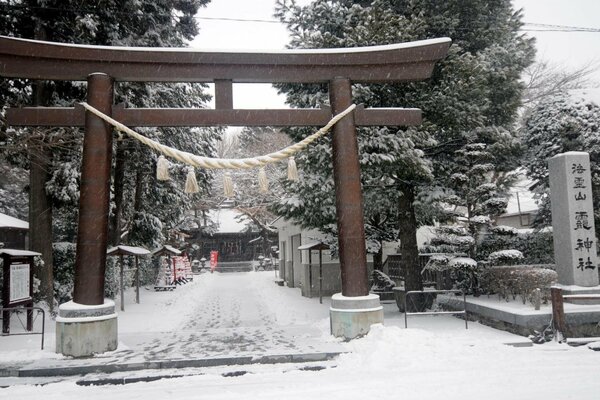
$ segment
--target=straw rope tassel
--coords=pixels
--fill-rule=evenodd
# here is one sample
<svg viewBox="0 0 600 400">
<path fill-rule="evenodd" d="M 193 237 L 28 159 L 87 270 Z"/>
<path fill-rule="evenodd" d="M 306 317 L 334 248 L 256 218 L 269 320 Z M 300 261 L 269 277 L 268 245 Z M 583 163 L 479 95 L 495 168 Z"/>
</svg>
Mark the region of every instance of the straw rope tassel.
<svg viewBox="0 0 600 400">
<path fill-rule="evenodd" d="M 264 194 L 268 192 L 268 182 L 266 174 L 264 167 L 260 168 L 258 176 L 259 191 Z"/>
<path fill-rule="evenodd" d="M 167 181 L 170 179 L 168 167 L 169 169 L 169 166 L 168 162 L 166 159 L 162 154 L 158 159 L 157 164 L 157 179 L 161 181 Z"/>
<path fill-rule="evenodd" d="M 288 180 L 293 181 L 297 181 L 298 179 L 298 173 L 297 168 L 294 157 L 289 157 L 288 162 L 287 176 Z"/>
<path fill-rule="evenodd" d="M 226 172 L 224 175 L 223 188 L 224 186 L 224 196 L 228 198 L 230 198 L 234 196 L 234 191 L 233 182 L 231 176 L 229 172 Z"/>
<path fill-rule="evenodd" d="M 199 186 L 197 182 L 194 168 L 190 167 L 189 166 L 186 179 L 185 188 L 184 192 L 189 194 L 194 193 L 198 193 L 199 191 Z"/>
</svg>

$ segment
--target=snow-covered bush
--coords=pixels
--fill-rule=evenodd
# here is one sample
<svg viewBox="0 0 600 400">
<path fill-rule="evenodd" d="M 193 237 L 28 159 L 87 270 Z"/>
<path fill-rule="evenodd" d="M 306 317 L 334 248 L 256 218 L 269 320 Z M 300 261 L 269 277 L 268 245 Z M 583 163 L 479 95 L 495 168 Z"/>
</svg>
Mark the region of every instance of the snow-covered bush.
<svg viewBox="0 0 600 400">
<path fill-rule="evenodd" d="M 54 296 L 56 301 L 60 304 L 71 300 L 73 295 L 74 280 L 76 243 L 64 242 L 53 243 L 54 271 Z"/>
<path fill-rule="evenodd" d="M 554 262 L 553 255 L 553 242 L 552 233 L 547 231 L 524 233 L 518 233 L 513 228 L 500 226 L 490 228 L 490 232 L 478 247 L 476 257 L 477 260 L 488 260 L 492 253 L 508 249 L 512 249 L 520 251 L 523 257 L 518 263 L 529 265 L 542 264 L 550 264 Z M 498 265 L 502 264 L 502 261 L 495 264 Z"/>
<path fill-rule="evenodd" d="M 381 271 L 377 270 L 373 270 L 372 275 L 371 274 L 372 282 L 371 290 L 376 292 L 380 291 L 386 292 L 391 291 L 397 284 L 387 275 Z"/>
<path fill-rule="evenodd" d="M 429 259 L 422 272 L 423 274 L 425 271 L 440 272 L 448 270 L 448 264 L 451 256 L 443 254 L 433 254 Z"/>
<path fill-rule="evenodd" d="M 435 228 L 435 236 L 424 247 L 424 252 L 429 253 L 441 253 L 446 254 L 467 253 L 471 247 L 475 244 L 475 239 L 467 231 L 465 227 L 458 225 L 445 225 Z"/>
<path fill-rule="evenodd" d="M 117 260 L 117 257 L 108 257 L 106 261 L 105 284 L 104 290 L 106 298 L 114 299 L 119 292 L 119 268 Z M 127 276 L 130 274 L 125 274 L 124 285 L 126 286 L 131 283 Z"/>
<path fill-rule="evenodd" d="M 436 275 L 441 274 L 448 274 L 453 284 L 453 288 L 461 290 L 468 294 L 479 294 L 479 277 L 478 279 L 479 270 L 478 263 L 471 258 L 467 257 L 457 256 L 450 254 L 436 254 L 431 256 L 429 260 L 423 269 L 422 273 L 429 271 L 434 272 Z"/>
<path fill-rule="evenodd" d="M 448 265 L 450 272 L 450 277 L 454 284 L 454 288 L 462 291 L 467 294 L 471 294 L 478 295 L 480 291 L 479 284 L 479 269 L 476 261 L 467 257 L 456 257 L 449 260 Z"/>
<path fill-rule="evenodd" d="M 516 236 L 518 233 L 518 229 L 515 228 L 510 226 L 502 225 L 496 225 L 498 226 L 493 226 L 489 228 L 489 231 L 494 234 L 513 236 Z"/>
<path fill-rule="evenodd" d="M 496 251 L 490 254 L 488 258 L 490 265 L 514 265 L 524 259 L 522 252 L 518 250 L 510 249 L 512 250 L 504 250 Z"/>
<path fill-rule="evenodd" d="M 508 302 L 512 298 L 514 301 L 518 295 L 524 304 L 528 301 L 534 302 L 532 296 L 537 288 L 541 289 L 543 302 L 547 302 L 550 294 L 550 287 L 557 281 L 558 275 L 553 269 L 553 265 L 528 265 L 506 266 L 495 266 L 487 268 L 482 272 L 481 286 L 484 293 L 491 294 L 497 294 Z"/>
</svg>

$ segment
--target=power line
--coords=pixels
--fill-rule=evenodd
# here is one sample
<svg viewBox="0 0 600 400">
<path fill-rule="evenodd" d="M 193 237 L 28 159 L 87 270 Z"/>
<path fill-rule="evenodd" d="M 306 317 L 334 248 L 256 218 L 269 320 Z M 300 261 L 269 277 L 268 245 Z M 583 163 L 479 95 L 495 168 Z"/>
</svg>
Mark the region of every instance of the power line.
<svg viewBox="0 0 600 400">
<path fill-rule="evenodd" d="M 579 27 L 573 26 L 558 25 L 550 24 L 532 23 L 524 22 L 524 26 L 530 26 L 533 28 L 521 28 L 521 30 L 534 31 L 544 31 L 567 32 L 587 32 L 598 33 L 600 32 L 600 28 Z"/>
<path fill-rule="evenodd" d="M 550 24 L 523 22 L 523 27 L 518 30 L 522 31 L 539 32 L 573 32 L 600 33 L 600 28 L 585 27 Z M 0 2 L 0 7 L 5 8 L 38 10 L 66 11 L 95 14 L 100 14 L 99 9 L 87 8 L 72 8 L 41 6 L 35 6 L 4 3 Z M 278 24 L 282 24 L 282 21 L 271 19 L 255 19 L 243 18 L 221 17 L 207 17 L 195 15 L 193 18 L 199 20 L 237 22 L 241 22 Z M 128 12 L 110 10 L 111 14 L 131 14 Z M 160 15 L 176 19 L 177 15 L 165 14 L 158 14 Z"/>
<path fill-rule="evenodd" d="M 201 20 L 215 20 L 222 21 L 243 22 L 250 22 L 269 23 L 273 23 L 280 24 L 281 22 L 277 20 L 255 19 L 234 18 L 224 17 L 202 17 L 196 16 L 193 18 Z"/>
</svg>

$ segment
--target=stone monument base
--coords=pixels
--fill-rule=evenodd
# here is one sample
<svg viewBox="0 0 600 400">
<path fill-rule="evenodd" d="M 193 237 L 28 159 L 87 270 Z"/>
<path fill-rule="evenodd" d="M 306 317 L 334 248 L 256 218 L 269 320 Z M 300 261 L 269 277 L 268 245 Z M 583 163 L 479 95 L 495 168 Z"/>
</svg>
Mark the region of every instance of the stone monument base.
<svg viewBox="0 0 600 400">
<path fill-rule="evenodd" d="M 56 319 L 56 352 L 66 356 L 81 357 L 89 357 L 95 354 L 116 350 L 118 345 L 117 318 L 115 311 L 115 303 L 111 300 L 105 299 L 104 304 L 91 306 L 70 302 L 59 305 L 59 314 Z"/>
<path fill-rule="evenodd" d="M 566 299 L 563 301 L 567 303 L 578 304 L 586 304 L 591 305 L 596 304 L 600 304 L 600 291 L 600 286 L 596 286 L 588 287 L 573 285 L 559 285 L 554 286 L 562 288 L 562 296 L 570 295 L 581 296 L 583 297 L 587 295 L 598 295 L 599 297 L 598 299 L 582 299 L 580 300 L 575 298 L 573 299 Z"/>
<path fill-rule="evenodd" d="M 332 296 L 331 301 L 330 314 L 331 334 L 336 337 L 342 337 L 349 340 L 366 335 L 369 331 L 372 324 L 383 323 L 384 318 L 383 313 L 383 308 L 380 304 L 379 296 L 374 294 L 370 294 L 366 296 L 352 297 L 343 296 L 340 292 Z"/>
</svg>

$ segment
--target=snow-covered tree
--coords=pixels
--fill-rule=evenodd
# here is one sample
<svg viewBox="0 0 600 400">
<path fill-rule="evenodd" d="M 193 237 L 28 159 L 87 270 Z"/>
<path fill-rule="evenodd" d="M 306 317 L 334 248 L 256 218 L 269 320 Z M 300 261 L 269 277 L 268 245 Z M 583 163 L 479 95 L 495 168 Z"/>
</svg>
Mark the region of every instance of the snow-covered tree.
<svg viewBox="0 0 600 400">
<path fill-rule="evenodd" d="M 480 235 L 486 232 L 491 225 L 492 218 L 504 212 L 507 204 L 506 192 L 515 179 L 515 175 L 511 172 L 517 167 L 517 156 L 519 152 L 519 143 L 508 131 L 497 127 L 473 129 L 465 138 L 468 142 L 454 152 L 454 158 L 443 167 L 446 177 L 447 196 L 444 201 L 460 212 L 465 218 L 464 224 L 474 240 L 467 252 L 472 257 L 476 257 L 477 245 L 480 241 Z"/>
<path fill-rule="evenodd" d="M 532 109 L 523 126 L 523 142 L 527 149 L 524 161 L 528 176 L 534 183 L 532 189 L 537 193 L 540 209 L 534 222 L 539 227 L 551 225 L 551 217 L 549 201 L 549 182 L 547 160 L 557 154 L 569 151 L 584 151 L 590 153 L 590 158 L 596 227 L 598 235 L 600 216 L 600 105 L 591 102 L 564 94 L 551 97 L 543 101 L 536 107 Z"/>
<path fill-rule="evenodd" d="M 465 146 L 483 142 L 472 138 L 483 128 L 488 132 L 506 132 L 514 121 L 523 85 L 519 80 L 520 72 L 533 61 L 532 41 L 519 34 L 521 14 L 513 11 L 510 1 L 450 1 L 418 0 L 332 1 L 318 0 L 305 7 L 297 6 L 294 1 L 279 0 L 275 14 L 287 24 L 291 35 L 290 48 L 350 47 L 387 44 L 446 36 L 454 39 L 448 57 L 437 66 L 430 80 L 399 85 L 353 85 L 355 101 L 371 106 L 420 107 L 424 112 L 424 122 L 420 127 L 407 129 L 389 128 L 360 129 L 358 133 L 365 204 L 365 217 L 367 242 L 376 242 L 378 233 L 385 231 L 400 238 L 403 257 L 409 266 L 418 266 L 416 231 L 419 224 L 445 216 L 443 209 L 435 205 L 447 197 L 447 179 L 455 167 L 455 154 Z M 286 185 L 287 194 L 277 205 L 277 212 L 305 226 L 317 228 L 335 235 L 335 214 L 329 138 L 325 138 L 297 158 L 303 172 L 301 182 Z M 290 104 L 300 107 L 312 107 L 328 102 L 326 88 L 318 85 L 281 85 Z M 413 267 L 407 269 L 406 285 L 409 290 L 422 289 L 420 271 Z M 290 135 L 296 140 L 308 135 L 308 129 L 290 130 Z M 486 172 L 492 175 L 497 164 Z"/>
</svg>

